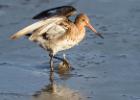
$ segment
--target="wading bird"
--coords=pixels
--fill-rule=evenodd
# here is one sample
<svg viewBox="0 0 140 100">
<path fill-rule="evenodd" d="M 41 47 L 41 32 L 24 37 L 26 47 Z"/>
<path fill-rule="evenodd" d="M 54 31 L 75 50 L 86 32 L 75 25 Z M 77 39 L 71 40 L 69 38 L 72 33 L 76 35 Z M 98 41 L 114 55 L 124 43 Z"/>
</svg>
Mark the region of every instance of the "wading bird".
<svg viewBox="0 0 140 100">
<path fill-rule="evenodd" d="M 11 39 L 15 40 L 23 36 L 28 36 L 28 39 L 31 41 L 36 42 L 43 48 L 47 51 L 49 52 L 50 60 L 50 67 L 51 71 L 54 71 L 53 60 L 53 58 L 61 60 L 65 62 L 67 62 L 67 61 L 64 56 L 64 58 L 60 58 L 55 55 L 60 51 L 61 51 L 72 48 L 73 47 L 79 43 L 85 36 L 85 27 L 87 27 L 93 31 L 94 33 L 102 38 L 103 38 L 103 36 L 95 30 L 95 29 L 90 23 L 90 21 L 86 14 L 82 13 L 78 14 L 75 19 L 75 21 L 71 21 L 69 18 L 69 16 L 71 16 L 75 14 L 76 10 L 74 7 L 70 6 L 60 6 L 62 7 L 58 7 L 54 8 L 44 11 L 33 17 L 33 19 L 37 19 L 41 20 L 24 28 L 19 31 L 11 36 Z"/>
</svg>

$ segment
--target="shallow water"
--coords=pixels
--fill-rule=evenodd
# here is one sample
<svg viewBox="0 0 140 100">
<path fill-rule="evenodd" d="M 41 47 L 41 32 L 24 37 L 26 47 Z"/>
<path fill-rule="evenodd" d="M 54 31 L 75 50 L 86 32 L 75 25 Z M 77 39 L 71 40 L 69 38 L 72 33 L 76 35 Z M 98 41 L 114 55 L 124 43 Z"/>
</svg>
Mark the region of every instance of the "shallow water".
<svg viewBox="0 0 140 100">
<path fill-rule="evenodd" d="M 140 21 L 139 17 L 140 15 L 140 0 L 92 0 L 88 1 L 82 0 L 78 0 L 74 1 L 70 0 L 65 1 L 63 0 L 9 0 L 6 3 L 5 0 L 0 0 L 0 44 L 0 100 L 43 100 L 47 99 L 56 100 L 119 100 L 140 100 L 140 72 L 140 58 L 139 54 L 140 48 L 140 27 L 139 29 Z M 68 73 L 64 74 L 59 74 L 57 71 L 59 61 L 55 61 L 55 65 L 56 69 L 54 75 L 53 80 L 50 80 L 50 76 L 52 76 L 49 71 L 49 61 L 48 54 L 43 50 L 36 45 L 30 42 L 26 38 L 22 38 L 16 41 L 11 41 L 8 37 L 25 26 L 34 22 L 31 18 L 39 12 L 48 8 L 59 6 L 66 4 L 71 4 L 75 6 L 78 10 L 78 12 L 83 12 L 87 13 L 90 18 L 92 23 L 96 29 L 104 35 L 105 39 L 101 39 L 95 36 L 91 31 L 87 30 L 87 34 L 85 39 L 79 45 L 75 47 L 70 50 L 66 51 L 67 57 L 71 64 L 74 69 Z M 59 56 L 62 56 L 61 53 L 59 53 Z"/>
</svg>

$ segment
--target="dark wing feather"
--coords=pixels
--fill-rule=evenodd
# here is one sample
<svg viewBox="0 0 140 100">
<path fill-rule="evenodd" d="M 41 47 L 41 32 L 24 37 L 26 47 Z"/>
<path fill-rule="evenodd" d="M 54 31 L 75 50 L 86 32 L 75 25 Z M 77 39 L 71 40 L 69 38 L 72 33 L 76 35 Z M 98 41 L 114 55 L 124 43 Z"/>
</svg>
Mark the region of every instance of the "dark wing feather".
<svg viewBox="0 0 140 100">
<path fill-rule="evenodd" d="M 75 14 L 76 13 L 76 9 L 72 6 L 63 6 L 59 7 L 53 8 L 43 11 L 32 18 L 35 19 L 41 19 L 50 17 L 55 16 L 63 16 L 68 17 Z"/>
</svg>

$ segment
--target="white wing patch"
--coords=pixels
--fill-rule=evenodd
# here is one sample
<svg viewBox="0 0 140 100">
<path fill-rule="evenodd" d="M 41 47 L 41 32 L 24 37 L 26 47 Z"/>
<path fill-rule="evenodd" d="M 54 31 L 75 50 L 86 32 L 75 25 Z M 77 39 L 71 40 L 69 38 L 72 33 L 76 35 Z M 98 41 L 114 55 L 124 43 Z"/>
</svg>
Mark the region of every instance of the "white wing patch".
<svg viewBox="0 0 140 100">
<path fill-rule="evenodd" d="M 44 34 L 46 34 L 46 38 L 53 39 L 51 38 L 56 38 L 62 35 L 68 30 L 65 29 L 67 28 L 56 23 L 52 23 L 48 25 L 45 25 L 34 32 L 29 38 L 29 40 L 33 41 L 37 39 L 39 35 L 40 36 Z"/>
</svg>

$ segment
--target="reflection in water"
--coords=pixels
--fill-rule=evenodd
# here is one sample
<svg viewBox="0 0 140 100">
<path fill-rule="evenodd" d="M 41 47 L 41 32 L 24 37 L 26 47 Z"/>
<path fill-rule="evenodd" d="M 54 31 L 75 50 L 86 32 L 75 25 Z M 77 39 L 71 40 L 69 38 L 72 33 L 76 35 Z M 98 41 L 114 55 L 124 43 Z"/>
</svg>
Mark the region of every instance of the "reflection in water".
<svg viewBox="0 0 140 100">
<path fill-rule="evenodd" d="M 54 73 L 52 72 L 50 72 L 50 84 L 44 87 L 44 88 L 37 92 L 33 95 L 33 99 L 31 100 L 84 100 L 82 96 L 81 98 L 81 95 L 77 92 L 73 90 L 72 90 L 69 88 L 65 86 L 56 85 L 55 81 L 54 80 Z"/>
</svg>

